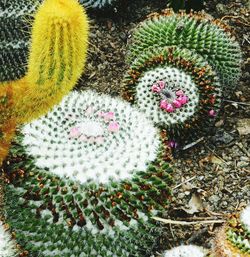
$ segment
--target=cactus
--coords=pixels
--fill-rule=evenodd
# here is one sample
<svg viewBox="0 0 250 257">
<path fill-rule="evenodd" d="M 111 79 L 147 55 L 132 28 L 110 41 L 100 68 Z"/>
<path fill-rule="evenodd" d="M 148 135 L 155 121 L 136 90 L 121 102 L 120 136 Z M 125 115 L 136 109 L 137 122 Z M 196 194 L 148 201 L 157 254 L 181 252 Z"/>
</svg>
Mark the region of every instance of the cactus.
<svg viewBox="0 0 250 257">
<path fill-rule="evenodd" d="M 228 224 L 219 231 L 215 240 L 215 257 L 226 257 L 230 256 L 235 257 L 250 257 L 250 205 L 248 205 L 243 211 L 240 215 L 236 214 L 229 220 Z"/>
<path fill-rule="evenodd" d="M 241 58 L 242 56 L 239 44 L 235 41 L 229 32 L 229 28 L 220 22 L 211 18 L 207 15 L 202 13 L 195 13 L 187 14 L 183 12 L 176 14 L 171 10 L 167 9 L 161 13 L 154 13 L 145 21 L 141 23 L 135 31 L 129 49 L 128 60 L 131 64 L 137 57 L 139 55 L 147 49 L 157 47 L 175 46 L 192 50 L 194 52 L 203 56 L 218 74 L 219 77 L 224 88 L 230 91 L 237 82 L 241 74 L 240 69 Z"/>
<path fill-rule="evenodd" d="M 25 74 L 27 70 L 27 60 L 29 45 L 30 30 L 31 28 L 30 24 L 34 13 L 37 9 L 41 1 L 41 0 L 14 0 L 10 1 L 1 1 L 0 24 L 0 81 L 11 81 L 16 80 L 22 78 Z"/>
<path fill-rule="evenodd" d="M 206 257 L 207 252 L 204 248 L 193 245 L 185 245 L 177 247 L 176 247 L 172 249 L 165 252 L 162 257 Z"/>
<path fill-rule="evenodd" d="M 73 88 L 81 74 L 85 62 L 87 49 L 88 22 L 85 12 L 76 0 L 46 0 L 39 7 L 35 15 L 35 19 L 31 31 L 31 44 L 27 72 L 24 77 L 17 80 L 2 82 L 0 87 L 1 95 L 6 95 L 6 91 L 12 96 L 8 100 L 12 107 L 5 108 L 5 106 L 1 106 L 2 110 L 0 120 L 1 128 L 6 120 L 12 120 L 16 125 L 28 122 L 46 113 L 56 104 Z M 1 131 L 6 134 L 4 139 L 0 143 L 0 151 L 3 147 L 5 154 L 1 154 L 0 159 L 0 165 L 8 150 L 7 143 L 9 144 L 15 126 L 11 126 L 11 131 Z M 16 3 L 14 1 L 14 8 Z"/>
<path fill-rule="evenodd" d="M 54 256 L 113 256 L 148 256 L 161 229 L 151 220 L 152 215 L 160 215 L 168 203 L 170 192 L 169 186 L 171 182 L 171 169 L 165 161 L 165 145 L 161 141 L 157 130 L 144 116 L 126 102 L 88 91 L 81 94 L 74 92 L 66 97 L 61 104 L 57 106 L 47 115 L 25 126 L 22 130 L 22 135 L 17 141 L 11 152 L 13 163 L 6 167 L 8 173 L 6 187 L 6 204 L 7 222 L 15 233 L 17 242 L 21 245 L 33 256 L 49 257 Z"/>
<path fill-rule="evenodd" d="M 185 134 L 190 134 L 190 128 L 195 133 L 199 131 L 201 127 L 206 127 L 213 119 L 215 114 L 219 113 L 221 91 L 219 79 L 211 67 L 201 56 L 186 49 L 180 49 L 177 47 L 170 47 L 162 48 L 160 47 L 146 51 L 137 58 L 131 66 L 126 79 L 127 90 L 125 97 L 136 104 L 140 110 L 144 112 L 155 124 L 168 129 L 169 136 L 175 138 Z M 183 96 L 177 95 L 182 93 L 186 97 L 186 103 L 178 105 L 179 100 L 184 100 Z M 164 102 L 174 108 L 170 110 L 167 109 L 168 105 L 164 106 Z M 158 87 L 161 85 L 162 89 Z"/>
<path fill-rule="evenodd" d="M 183 12 L 176 14 L 172 11 L 168 9 L 159 14 L 155 13 L 150 15 L 148 19 L 140 24 L 135 30 L 132 38 L 127 57 L 130 67 L 125 78 L 126 89 L 124 95 L 126 99 L 132 102 L 152 120 L 159 126 L 168 130 L 169 136 L 175 140 L 182 137 L 198 134 L 211 125 L 219 111 L 220 106 L 221 96 L 224 96 L 226 91 L 232 91 L 233 85 L 231 84 L 238 81 L 240 74 L 240 69 L 241 53 L 239 45 L 230 37 L 226 27 L 204 14 L 193 13 L 187 14 Z"/>
<path fill-rule="evenodd" d="M 6 226 L 0 221 L 0 257 L 16 257 L 18 256 L 18 252 L 16 246 L 16 245 L 9 232 Z"/>
<path fill-rule="evenodd" d="M 115 2 L 117 0 L 80 0 L 78 1 L 86 7 L 86 8 L 90 8 L 101 9 L 109 6 Z"/>
<path fill-rule="evenodd" d="M 76 83 L 81 74 L 86 57 L 87 47 L 87 42 L 88 24 L 85 13 L 76 0 L 66 0 L 62 1 L 56 0 L 50 0 L 43 3 L 39 8 L 36 14 L 34 23 L 32 29 L 32 34 L 30 55 L 28 65 L 28 71 L 22 82 L 18 82 L 13 91 L 14 107 L 14 114 L 18 122 L 22 123 L 32 120 L 45 113 L 53 106 L 61 101 L 62 97 L 70 91 Z M 34 110 L 34 104 L 40 106 Z"/>
</svg>

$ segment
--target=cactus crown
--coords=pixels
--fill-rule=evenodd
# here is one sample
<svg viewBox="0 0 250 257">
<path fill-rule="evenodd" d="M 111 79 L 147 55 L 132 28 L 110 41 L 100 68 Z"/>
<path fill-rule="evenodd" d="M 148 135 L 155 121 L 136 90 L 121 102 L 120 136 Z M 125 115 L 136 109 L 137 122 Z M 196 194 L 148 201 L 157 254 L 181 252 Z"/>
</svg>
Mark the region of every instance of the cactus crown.
<svg viewBox="0 0 250 257">
<path fill-rule="evenodd" d="M 41 168 L 47 168 L 60 177 L 67 176 L 73 179 L 78 179 L 82 184 L 90 180 L 94 180 L 100 183 L 104 183 L 108 182 L 110 177 L 115 180 L 130 178 L 133 174 L 133 169 L 144 170 L 148 162 L 152 161 L 155 159 L 159 143 L 157 132 L 141 114 L 132 110 L 130 106 L 122 101 L 114 100 L 110 97 L 104 95 L 101 97 L 91 91 L 87 91 L 81 95 L 75 92 L 66 97 L 61 104 L 46 116 L 25 126 L 23 144 L 28 154 L 34 156 L 37 166 Z"/>
<path fill-rule="evenodd" d="M 170 174 L 171 170 L 165 161 L 164 144 L 160 144 L 156 129 L 144 116 L 125 102 L 87 91 L 81 94 L 75 92 L 65 98 L 63 102 L 44 117 L 25 126 L 22 131 L 23 135 L 19 144 L 14 147 L 12 151 L 14 162 L 7 168 L 10 172 L 8 177 L 10 184 L 6 186 L 6 202 L 7 221 L 16 233 L 16 239 L 30 252 L 31 256 L 83 256 L 146 256 L 153 246 L 153 242 L 160 232 L 160 228 L 149 218 L 153 215 L 160 214 L 168 203 L 170 193 L 169 186 L 171 182 Z M 39 152 L 37 147 L 40 143 L 43 150 Z M 19 163 L 20 157 L 24 160 Z"/>
</svg>

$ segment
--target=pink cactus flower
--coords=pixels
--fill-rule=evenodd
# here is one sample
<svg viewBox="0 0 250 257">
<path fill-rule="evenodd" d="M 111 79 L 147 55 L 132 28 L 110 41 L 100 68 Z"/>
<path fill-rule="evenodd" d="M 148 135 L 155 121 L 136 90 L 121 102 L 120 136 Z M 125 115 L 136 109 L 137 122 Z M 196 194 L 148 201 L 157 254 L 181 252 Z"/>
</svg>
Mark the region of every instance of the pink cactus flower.
<svg viewBox="0 0 250 257">
<path fill-rule="evenodd" d="M 109 122 L 110 120 L 114 119 L 114 113 L 112 112 L 108 112 L 104 114 L 104 120 L 105 122 Z"/>
<path fill-rule="evenodd" d="M 115 114 L 113 113 L 115 112 L 100 112 L 99 115 L 101 117 L 103 117 L 106 122 L 110 121 L 110 120 L 114 119 Z"/>
<path fill-rule="evenodd" d="M 187 96 L 185 95 L 181 95 L 183 96 L 178 97 L 178 99 L 177 99 L 182 105 L 186 104 L 189 100 Z"/>
<path fill-rule="evenodd" d="M 81 135 L 79 139 L 79 140 L 84 142 L 87 141 L 87 137 L 85 135 Z"/>
<path fill-rule="evenodd" d="M 165 88 L 166 83 L 163 81 L 157 81 L 157 83 L 158 85 L 161 90 Z"/>
<path fill-rule="evenodd" d="M 178 145 L 176 141 L 172 140 L 171 139 L 168 143 L 169 147 L 173 148 L 177 148 Z"/>
<path fill-rule="evenodd" d="M 185 93 L 181 90 L 177 90 L 179 91 L 176 91 L 175 95 L 176 93 L 176 96 L 183 96 L 184 94 Z"/>
<path fill-rule="evenodd" d="M 216 112 L 212 109 L 210 111 L 209 109 L 208 115 L 211 117 L 215 117 L 216 116 Z"/>
<path fill-rule="evenodd" d="M 158 93 L 162 91 L 163 88 L 164 90 L 165 86 L 165 82 L 163 81 L 159 81 L 154 84 L 153 85 L 151 88 L 152 91 L 156 93 Z"/>
<path fill-rule="evenodd" d="M 168 103 L 167 100 L 161 100 L 160 105 L 161 110 L 162 109 L 166 109 Z"/>
<path fill-rule="evenodd" d="M 179 108 L 183 105 L 182 104 L 178 99 L 175 99 L 175 101 L 174 99 L 172 103 L 175 108 Z"/>
<path fill-rule="evenodd" d="M 102 111 L 98 113 L 99 117 L 103 117 L 105 113 L 106 112 L 102 112 Z"/>
<path fill-rule="evenodd" d="M 152 92 L 157 93 L 159 93 L 161 90 L 158 86 L 157 84 L 153 84 L 151 88 Z"/>
<path fill-rule="evenodd" d="M 81 132 L 79 127 L 74 127 L 70 129 L 69 137 L 72 138 L 76 138 L 80 136 Z"/>
<path fill-rule="evenodd" d="M 99 145 L 104 143 L 104 137 L 100 136 L 98 137 L 96 137 L 95 140 L 96 143 L 99 144 Z"/>
<path fill-rule="evenodd" d="M 167 104 L 166 108 L 165 109 L 166 111 L 170 113 L 173 112 L 174 112 L 174 108 L 172 104 Z"/>
<path fill-rule="evenodd" d="M 110 132 L 114 132 L 115 133 L 119 131 L 119 124 L 117 122 L 113 121 L 109 123 L 108 129 Z"/>
</svg>

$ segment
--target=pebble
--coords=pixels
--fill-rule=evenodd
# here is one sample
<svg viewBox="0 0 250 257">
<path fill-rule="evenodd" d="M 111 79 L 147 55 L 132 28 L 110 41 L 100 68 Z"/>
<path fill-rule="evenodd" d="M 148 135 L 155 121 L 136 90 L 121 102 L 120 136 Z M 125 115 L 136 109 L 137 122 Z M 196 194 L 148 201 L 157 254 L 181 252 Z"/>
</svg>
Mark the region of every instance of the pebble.
<svg viewBox="0 0 250 257">
<path fill-rule="evenodd" d="M 217 195 L 211 195 L 213 196 L 209 197 L 209 201 L 215 203 L 217 203 L 221 200 L 219 196 Z"/>
</svg>

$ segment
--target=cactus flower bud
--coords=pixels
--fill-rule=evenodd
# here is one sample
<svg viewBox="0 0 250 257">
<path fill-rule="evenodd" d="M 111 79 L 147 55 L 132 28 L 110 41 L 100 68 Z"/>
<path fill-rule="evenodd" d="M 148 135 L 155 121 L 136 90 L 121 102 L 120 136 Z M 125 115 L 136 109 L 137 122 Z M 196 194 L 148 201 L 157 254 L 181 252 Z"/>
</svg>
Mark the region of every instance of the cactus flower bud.
<svg viewBox="0 0 250 257">
<path fill-rule="evenodd" d="M 111 132 L 115 132 L 115 133 L 119 131 L 119 124 L 116 122 L 110 122 L 109 127 L 108 125 L 108 130 Z"/>
<path fill-rule="evenodd" d="M 162 109 L 166 109 L 168 103 L 167 100 L 161 100 L 160 105 L 161 110 Z"/>
<path fill-rule="evenodd" d="M 211 117 L 215 117 L 216 116 L 216 112 L 212 109 L 210 111 L 209 109 L 208 115 Z"/>
<path fill-rule="evenodd" d="M 164 81 L 158 81 L 157 84 L 158 86 L 161 90 L 165 88 L 166 84 Z"/>
<path fill-rule="evenodd" d="M 153 86 L 151 88 L 152 92 L 159 93 L 161 90 L 158 86 L 157 84 L 153 84 Z"/>
<path fill-rule="evenodd" d="M 182 103 L 177 99 L 175 99 L 172 103 L 175 108 L 180 108 L 182 105 Z"/>
<path fill-rule="evenodd" d="M 183 90 L 180 90 L 176 91 L 176 96 L 183 96 L 184 94 Z"/>
<path fill-rule="evenodd" d="M 187 96 L 185 95 L 181 95 L 183 96 L 178 97 L 178 101 L 183 105 L 187 103 L 189 100 Z"/>
<path fill-rule="evenodd" d="M 172 104 L 167 104 L 166 108 L 165 109 L 166 111 L 170 113 L 173 112 L 174 112 L 174 108 Z"/>
</svg>

